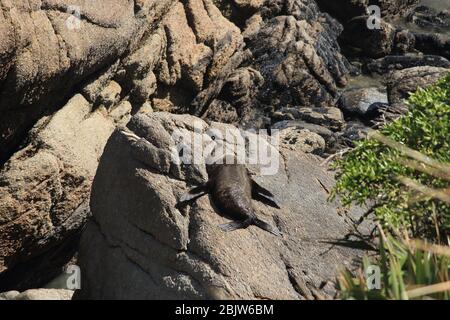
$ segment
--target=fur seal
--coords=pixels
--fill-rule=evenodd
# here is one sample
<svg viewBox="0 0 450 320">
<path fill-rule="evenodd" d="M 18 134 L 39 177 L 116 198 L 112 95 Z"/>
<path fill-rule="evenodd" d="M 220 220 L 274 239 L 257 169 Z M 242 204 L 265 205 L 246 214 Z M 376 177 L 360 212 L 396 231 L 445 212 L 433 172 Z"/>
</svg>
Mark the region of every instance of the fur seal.
<svg viewBox="0 0 450 320">
<path fill-rule="evenodd" d="M 196 200 L 206 194 L 210 194 L 213 202 L 220 212 L 234 220 L 234 221 L 219 226 L 222 230 L 227 232 L 245 228 L 254 225 L 277 236 L 281 235 L 280 231 L 258 218 L 252 205 L 252 198 L 279 209 L 279 205 L 275 202 L 273 194 L 269 191 L 261 186 L 252 179 L 249 171 L 244 165 L 238 164 L 216 164 L 207 166 L 209 179 L 207 183 L 201 186 L 195 187 L 181 197 L 178 204 L 182 204 Z"/>
</svg>

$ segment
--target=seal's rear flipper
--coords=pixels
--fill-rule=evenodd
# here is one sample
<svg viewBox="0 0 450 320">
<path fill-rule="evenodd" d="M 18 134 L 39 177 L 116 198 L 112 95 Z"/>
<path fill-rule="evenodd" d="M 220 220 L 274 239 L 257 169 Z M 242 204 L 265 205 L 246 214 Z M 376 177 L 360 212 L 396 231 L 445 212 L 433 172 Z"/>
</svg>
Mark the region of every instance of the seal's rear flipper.
<svg viewBox="0 0 450 320">
<path fill-rule="evenodd" d="M 252 181 L 252 198 L 266 204 L 275 208 L 280 209 L 280 207 L 277 203 L 274 198 L 274 195 L 269 191 L 263 187 L 253 180 Z"/>
<path fill-rule="evenodd" d="M 245 228 L 249 225 L 243 222 L 239 221 L 235 221 L 228 223 L 219 225 L 219 228 L 222 230 L 226 232 L 230 232 L 236 230 Z"/>
<path fill-rule="evenodd" d="M 202 185 L 204 186 L 199 186 L 192 189 L 186 193 L 181 196 L 179 200 L 178 204 L 183 204 L 185 203 L 194 201 L 199 198 L 208 193 L 208 190 L 207 185 Z"/>
<path fill-rule="evenodd" d="M 255 218 L 252 224 L 266 231 L 271 233 L 276 236 L 281 236 L 282 234 L 279 230 L 273 227 L 267 223 L 257 218 Z"/>
<path fill-rule="evenodd" d="M 252 188 L 255 192 L 266 195 L 266 196 L 270 197 L 274 197 L 274 196 L 271 192 L 260 185 L 254 180 L 252 178 Z"/>
</svg>

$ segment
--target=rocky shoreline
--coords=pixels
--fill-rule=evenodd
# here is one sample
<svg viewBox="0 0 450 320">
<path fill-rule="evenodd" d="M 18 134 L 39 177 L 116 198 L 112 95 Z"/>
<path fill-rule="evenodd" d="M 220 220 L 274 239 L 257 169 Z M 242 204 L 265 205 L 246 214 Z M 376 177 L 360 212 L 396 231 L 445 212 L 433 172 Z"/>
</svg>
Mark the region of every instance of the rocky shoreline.
<svg viewBox="0 0 450 320">
<path fill-rule="evenodd" d="M 77 299 L 162 299 L 244 298 L 249 299 L 332 299 L 335 295 L 334 278 L 339 267 L 353 268 L 370 246 L 370 222 L 355 230 L 354 223 L 366 210 L 356 207 L 346 211 L 326 199 L 335 180 L 323 161 L 363 137 L 368 127 L 378 127 L 407 111 L 404 99 L 418 88 L 433 84 L 450 71 L 450 4 L 439 9 L 415 0 L 344 1 L 300 0 L 112 0 L 79 5 L 62 0 L 1 1 L 0 31 L 0 125 L 0 292 L 45 287 L 68 264 L 79 264 L 83 273 L 82 290 L 74 294 Z M 281 130 L 280 174 L 262 177 L 261 183 L 273 186 L 284 205 L 282 212 L 274 212 L 261 205 L 258 210 L 284 232 L 283 240 L 274 240 L 252 228 L 225 235 L 215 228 L 221 219 L 204 198 L 186 212 L 175 207 L 177 197 L 187 188 L 206 179 L 205 167 L 179 167 L 170 158 L 170 135 L 178 128 L 195 137 L 194 122 L 201 122 L 203 135 L 208 128 L 228 128 Z M 379 29 L 367 29 L 368 5 L 379 5 L 381 17 Z M 139 137 L 139 143 L 127 140 L 124 129 Z M 0 299 L 18 297 L 16 293 L 0 295 Z M 20 298 L 46 296 L 21 293 Z"/>
</svg>

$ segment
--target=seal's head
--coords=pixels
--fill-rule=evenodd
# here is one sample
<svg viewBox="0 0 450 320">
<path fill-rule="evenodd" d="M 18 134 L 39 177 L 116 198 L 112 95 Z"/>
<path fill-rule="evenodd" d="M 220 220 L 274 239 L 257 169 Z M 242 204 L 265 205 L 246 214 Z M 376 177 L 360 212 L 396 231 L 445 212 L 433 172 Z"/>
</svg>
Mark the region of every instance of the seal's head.
<svg viewBox="0 0 450 320">
<path fill-rule="evenodd" d="M 216 158 L 211 156 L 206 159 L 205 162 L 207 172 L 209 176 L 214 176 L 215 171 L 220 167 L 232 165 L 237 165 L 239 164 L 237 160 L 236 155 L 232 153 L 228 153 L 224 155 L 226 156 Z"/>
</svg>

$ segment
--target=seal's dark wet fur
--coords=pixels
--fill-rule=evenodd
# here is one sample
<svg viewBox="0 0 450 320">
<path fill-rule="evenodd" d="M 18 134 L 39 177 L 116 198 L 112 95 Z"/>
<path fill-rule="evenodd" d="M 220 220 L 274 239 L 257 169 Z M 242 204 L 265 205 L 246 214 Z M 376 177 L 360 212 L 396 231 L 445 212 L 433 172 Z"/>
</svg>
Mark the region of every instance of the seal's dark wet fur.
<svg viewBox="0 0 450 320">
<path fill-rule="evenodd" d="M 252 198 L 263 202 L 278 209 L 279 207 L 273 198 L 272 193 L 259 185 L 252 179 L 250 173 L 244 165 L 236 164 L 217 164 L 208 166 L 208 170 L 209 180 L 205 185 L 194 188 L 182 196 L 179 203 L 184 203 L 193 201 L 206 194 L 210 194 L 215 206 L 225 215 L 233 219 L 235 221 L 225 224 L 219 226 L 223 231 L 232 231 L 238 229 L 246 228 L 252 224 L 279 237 L 281 234 L 278 230 L 267 223 L 258 218 L 252 205 Z"/>
</svg>

